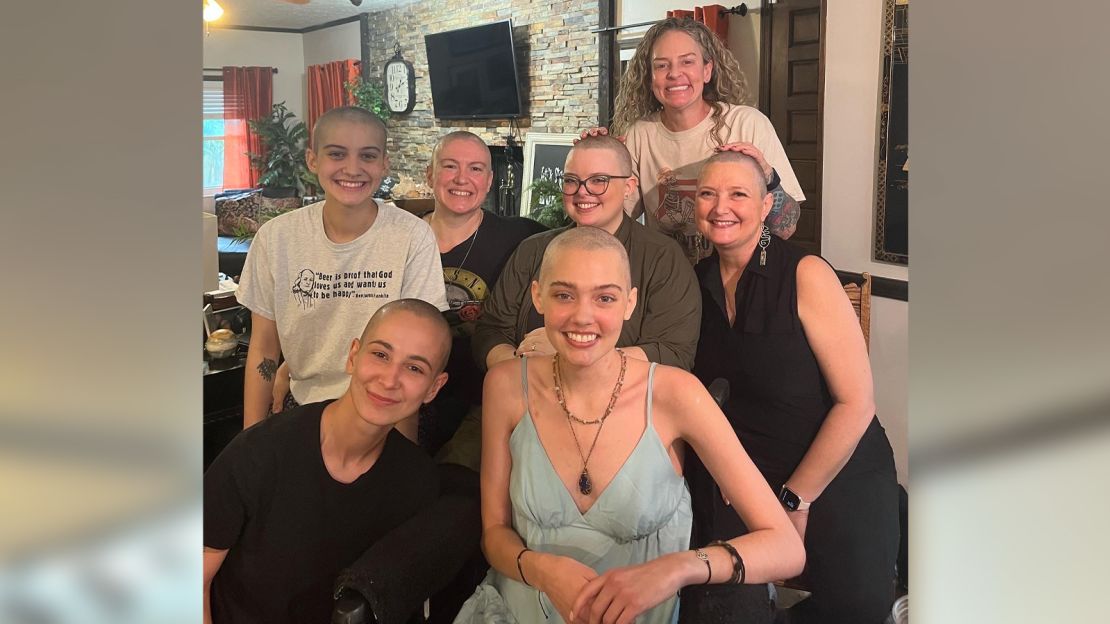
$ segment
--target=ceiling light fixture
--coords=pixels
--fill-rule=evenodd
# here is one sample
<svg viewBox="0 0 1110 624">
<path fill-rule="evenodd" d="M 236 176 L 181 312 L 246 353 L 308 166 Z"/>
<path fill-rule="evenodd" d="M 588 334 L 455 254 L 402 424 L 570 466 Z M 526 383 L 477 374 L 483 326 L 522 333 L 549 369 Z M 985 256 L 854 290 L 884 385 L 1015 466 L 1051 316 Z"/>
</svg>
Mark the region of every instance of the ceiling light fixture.
<svg viewBox="0 0 1110 624">
<path fill-rule="evenodd" d="M 218 4 L 216 0 L 205 0 L 203 11 L 203 18 L 205 22 L 212 22 L 217 20 L 224 14 L 224 9 Z"/>
</svg>

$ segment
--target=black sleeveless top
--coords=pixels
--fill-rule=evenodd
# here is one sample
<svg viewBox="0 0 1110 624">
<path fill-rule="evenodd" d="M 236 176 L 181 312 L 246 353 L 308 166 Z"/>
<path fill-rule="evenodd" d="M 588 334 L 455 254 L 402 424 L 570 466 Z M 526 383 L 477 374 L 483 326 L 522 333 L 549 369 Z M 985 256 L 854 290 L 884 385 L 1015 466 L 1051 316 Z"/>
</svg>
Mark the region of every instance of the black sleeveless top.
<svg viewBox="0 0 1110 624">
<path fill-rule="evenodd" d="M 760 267 L 758 249 L 738 281 L 735 297 L 736 315 L 734 324 L 729 326 L 717 253 L 705 258 L 695 267 L 703 299 L 701 332 L 693 371 L 706 386 L 719 377 L 729 381 L 730 397 L 723 409 L 744 447 L 776 494 L 804 456 L 834 403 L 815 356 L 810 347 L 799 319 L 796 274 L 799 261 L 809 253 L 786 241 L 771 236 L 766 265 Z M 837 479 L 873 470 L 894 472 L 892 451 L 877 417 L 873 418 L 853 454 Z M 712 481 L 695 457 L 686 469 L 696 499 L 698 489 L 712 489 Z"/>
</svg>

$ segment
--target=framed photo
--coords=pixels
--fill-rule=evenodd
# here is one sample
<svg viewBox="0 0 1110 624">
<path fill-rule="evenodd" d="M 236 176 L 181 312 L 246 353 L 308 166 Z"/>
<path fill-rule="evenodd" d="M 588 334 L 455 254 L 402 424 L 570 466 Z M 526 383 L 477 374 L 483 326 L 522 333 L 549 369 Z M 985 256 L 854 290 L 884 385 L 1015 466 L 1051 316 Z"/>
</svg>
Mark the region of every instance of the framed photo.
<svg viewBox="0 0 1110 624">
<path fill-rule="evenodd" d="M 883 47 L 883 73 L 880 93 L 878 143 L 878 166 L 876 174 L 876 199 L 874 225 L 873 257 L 876 261 L 908 265 L 908 187 L 909 179 L 908 130 L 908 55 L 909 49 L 908 0 L 884 0 Z"/>
<path fill-rule="evenodd" d="M 521 203 L 519 213 L 522 217 L 530 215 L 532 210 L 532 195 L 530 187 L 533 181 L 540 179 L 554 180 L 562 176 L 566 157 L 579 134 L 575 133 L 558 134 L 529 132 L 525 137 Z"/>
</svg>

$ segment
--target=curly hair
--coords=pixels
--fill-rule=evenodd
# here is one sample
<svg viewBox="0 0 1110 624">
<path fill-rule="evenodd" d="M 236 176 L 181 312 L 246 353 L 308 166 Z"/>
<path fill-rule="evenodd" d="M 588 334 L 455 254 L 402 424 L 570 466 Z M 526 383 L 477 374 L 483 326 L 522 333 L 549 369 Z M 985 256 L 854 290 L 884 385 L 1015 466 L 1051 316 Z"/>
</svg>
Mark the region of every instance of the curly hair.
<svg viewBox="0 0 1110 624">
<path fill-rule="evenodd" d="M 658 39 L 666 32 L 677 30 L 689 35 L 701 47 L 703 62 L 713 62 L 712 76 L 704 86 L 702 97 L 713 109 L 712 116 L 714 121 L 711 133 L 717 146 L 723 143 L 720 134 L 723 124 L 724 103 L 735 104 L 746 104 L 749 97 L 747 81 L 734 56 L 721 40 L 703 24 L 688 18 L 668 18 L 657 23 L 648 30 L 638 45 L 625 73 L 621 78 L 615 103 L 613 130 L 618 135 L 626 133 L 635 122 L 663 108 L 652 92 L 652 50 Z"/>
</svg>

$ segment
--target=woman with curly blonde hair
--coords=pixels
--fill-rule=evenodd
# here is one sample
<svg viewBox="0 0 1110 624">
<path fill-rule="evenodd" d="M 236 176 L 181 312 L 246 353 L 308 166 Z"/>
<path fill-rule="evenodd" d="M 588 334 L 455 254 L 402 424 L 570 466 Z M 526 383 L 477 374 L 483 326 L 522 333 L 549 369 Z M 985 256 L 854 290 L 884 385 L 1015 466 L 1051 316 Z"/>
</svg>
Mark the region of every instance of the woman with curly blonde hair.
<svg viewBox="0 0 1110 624">
<path fill-rule="evenodd" d="M 703 24 L 687 18 L 668 18 L 654 25 L 641 40 L 619 85 L 613 129 L 616 134 L 624 134 L 641 185 L 625 205 L 626 211 L 634 218 L 645 212 L 645 222 L 675 238 L 693 264 L 710 254 L 711 248 L 694 226 L 693 212 L 695 184 L 703 163 L 717 151 L 741 151 L 758 160 L 775 195 L 775 205 L 766 222 L 770 232 L 787 239 L 795 230 L 800 211 L 799 202 L 805 199 L 786 155 L 768 118 L 757 109 L 745 104 L 750 98 L 746 81 L 734 56 L 719 38 Z M 599 128 L 589 133 L 606 132 Z"/>
</svg>

